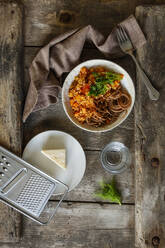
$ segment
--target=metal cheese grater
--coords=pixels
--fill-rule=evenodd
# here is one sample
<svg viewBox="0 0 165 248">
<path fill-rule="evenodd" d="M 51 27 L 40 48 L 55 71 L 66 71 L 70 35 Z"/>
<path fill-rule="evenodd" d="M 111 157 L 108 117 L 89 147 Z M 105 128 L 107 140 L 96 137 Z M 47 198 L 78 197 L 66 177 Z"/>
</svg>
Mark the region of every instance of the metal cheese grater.
<svg viewBox="0 0 165 248">
<path fill-rule="evenodd" d="M 41 224 L 48 224 L 55 213 L 60 204 L 69 190 L 67 185 L 49 176 L 43 172 L 36 168 L 31 165 L 7 150 L 0 146 L 0 200 L 33 220 Z M 61 199 L 57 202 L 56 207 L 52 207 L 48 209 L 48 202 L 50 198 L 55 192 L 58 185 L 61 185 L 64 189 Z M 51 213 L 50 214 L 50 209 L 53 209 Z"/>
</svg>

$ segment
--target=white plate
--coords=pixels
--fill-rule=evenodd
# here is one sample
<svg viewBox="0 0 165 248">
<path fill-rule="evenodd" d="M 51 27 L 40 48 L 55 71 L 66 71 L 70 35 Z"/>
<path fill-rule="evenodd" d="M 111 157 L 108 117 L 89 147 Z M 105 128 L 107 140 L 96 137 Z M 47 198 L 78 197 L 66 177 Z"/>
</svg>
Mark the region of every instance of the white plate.
<svg viewBox="0 0 165 248">
<path fill-rule="evenodd" d="M 76 187 L 80 182 L 83 177 L 85 171 L 86 165 L 86 159 L 85 154 L 79 142 L 69 134 L 59 131 L 47 131 L 39 134 L 32 138 L 26 146 L 23 153 L 23 159 L 56 179 L 57 179 L 69 186 L 69 191 Z M 66 150 L 66 162 L 67 166 L 66 170 L 64 170 L 58 166 L 53 162 L 44 156 L 41 152 L 42 149 L 63 149 L 64 147 Z M 56 193 L 59 194 L 63 193 L 63 188 L 59 187 L 56 189 Z"/>
<path fill-rule="evenodd" d="M 135 90 L 133 82 L 131 78 L 127 72 L 121 67 L 115 63 L 107 60 L 97 59 L 93 59 L 95 60 L 89 60 L 82 63 L 75 67 L 67 76 L 63 85 L 62 92 L 62 101 L 64 109 L 67 115 L 72 122 L 80 128 L 88 131 L 95 132 L 103 132 L 111 130 L 116 127 L 118 126 L 127 118 L 131 111 L 133 107 L 135 99 Z M 95 127 L 84 124 L 79 123 L 77 119 L 74 117 L 69 98 L 68 93 L 70 86 L 74 80 L 75 76 L 79 75 L 80 69 L 84 66 L 88 68 L 93 67 L 102 66 L 114 71 L 120 73 L 124 75 L 123 79 L 121 80 L 121 84 L 128 92 L 131 96 L 132 100 L 131 106 L 128 108 L 127 113 L 125 113 L 121 114 L 119 118 L 114 123 L 105 125 L 106 126 L 100 127 Z"/>
</svg>

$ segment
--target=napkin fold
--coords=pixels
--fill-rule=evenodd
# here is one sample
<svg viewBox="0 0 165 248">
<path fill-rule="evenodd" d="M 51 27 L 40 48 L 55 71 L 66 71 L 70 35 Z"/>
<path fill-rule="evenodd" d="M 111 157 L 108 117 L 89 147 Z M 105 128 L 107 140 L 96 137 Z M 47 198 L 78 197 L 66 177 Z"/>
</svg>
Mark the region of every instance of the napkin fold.
<svg viewBox="0 0 165 248">
<path fill-rule="evenodd" d="M 88 41 L 92 42 L 95 46 L 98 49 L 106 56 L 118 56 L 122 54 L 117 42 L 116 33 L 116 29 L 115 27 L 106 39 L 100 32 L 90 25 L 83 28 L 78 28 L 65 33 L 56 37 L 40 50 L 34 59 L 29 69 L 30 79 L 30 83 L 25 103 L 23 115 L 23 121 L 25 122 L 30 113 L 36 111 L 43 109 L 47 107 L 52 104 L 56 103 L 58 99 L 58 95 L 61 88 L 60 78 L 64 72 L 68 72 L 72 69 L 79 63 L 79 59 L 84 46 L 85 42 Z M 121 23 L 120 23 L 125 29 L 129 35 L 133 45 L 135 49 L 137 49 L 145 44 L 146 40 L 134 16 L 132 15 Z"/>
</svg>

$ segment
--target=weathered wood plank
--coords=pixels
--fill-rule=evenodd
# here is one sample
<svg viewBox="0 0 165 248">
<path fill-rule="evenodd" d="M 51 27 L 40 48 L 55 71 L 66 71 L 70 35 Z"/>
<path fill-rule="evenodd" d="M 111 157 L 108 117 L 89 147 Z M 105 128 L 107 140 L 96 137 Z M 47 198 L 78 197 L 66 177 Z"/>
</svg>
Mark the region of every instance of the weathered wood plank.
<svg viewBox="0 0 165 248">
<path fill-rule="evenodd" d="M 84 230 L 77 230 L 76 227 L 72 230 L 65 229 L 65 232 L 59 232 L 57 226 L 53 233 L 52 230 L 48 230 L 47 234 L 43 236 L 44 230 L 42 231 L 41 235 L 34 235 L 26 237 L 18 244 L 13 245 L 0 243 L 0 248 L 28 248 L 26 247 L 33 248 L 43 247 L 46 248 L 63 248 L 67 247 L 72 248 L 88 248 L 86 247 L 95 248 L 101 247 L 106 248 L 134 248 L 134 231 L 129 229 L 119 229 L 117 230 L 113 229 L 109 230 L 105 229 L 101 230 L 93 229 L 89 230 L 84 228 Z"/>
<path fill-rule="evenodd" d="M 47 226 L 40 226 L 29 220 L 25 219 L 24 222 L 24 235 L 22 240 L 19 244 L 15 244 L 13 248 L 20 248 L 31 247 L 36 248 L 40 247 L 49 248 L 57 248 L 68 247 L 73 248 L 77 247 L 86 248 L 86 247 L 95 248 L 101 247 L 106 248 L 132 248 L 134 245 L 134 206 L 122 206 L 106 204 L 102 205 L 96 204 L 63 203 L 57 214 L 52 222 Z M 1 248 L 10 248 L 10 245 L 1 245 Z"/>
<path fill-rule="evenodd" d="M 102 33 L 107 34 L 111 31 L 114 26 L 115 25 L 126 18 L 135 11 L 135 7 L 140 4 L 150 3 L 151 4 L 161 3 L 165 3 L 165 0 L 135 0 L 131 1 L 127 0 L 114 0 L 116 1 L 108 0 L 95 0 L 93 3 L 93 0 L 83 0 L 78 2 L 78 4 L 76 0 L 69 1 L 63 0 L 57 1 L 59 0 L 23 0 L 26 9 L 25 14 L 25 44 L 28 46 L 40 46 L 45 44 L 51 40 L 55 35 L 60 34 L 69 30 L 76 27 L 83 26 L 90 24 L 96 26 Z"/>
<path fill-rule="evenodd" d="M 63 0 L 59 1 L 49 0 L 50 1 L 40 0 L 35 1 L 31 0 L 23 0 L 26 7 L 26 13 L 25 26 L 26 30 L 25 35 L 25 44 L 29 46 L 37 46 L 45 44 L 52 38 L 56 35 L 65 32 L 70 29 L 77 27 L 86 25 L 90 23 L 96 26 L 102 31 L 110 31 L 114 25 L 126 17 L 132 12 L 131 5 L 128 0 L 118 1 L 102 1 L 96 0 L 94 4 L 93 1 L 85 0 L 77 2 L 76 0 L 68 1 Z"/>
<path fill-rule="evenodd" d="M 19 155 L 21 154 L 21 110 L 21 94 L 22 72 L 21 68 L 22 60 L 22 50 L 23 46 L 22 33 L 22 7 L 15 1 L 0 1 L 0 69 L 0 144 L 11 150 Z M 20 231 L 21 219 L 20 215 L 0 202 L 0 241 L 9 242 L 14 242 L 19 240 L 20 235 Z"/>
<path fill-rule="evenodd" d="M 153 84 L 160 92 L 160 99 L 156 102 L 151 102 L 148 97 L 147 91 L 142 82 L 138 79 L 136 110 L 136 167 L 135 165 L 136 171 L 136 199 L 135 197 L 136 207 L 135 211 L 136 215 L 135 233 L 136 239 L 136 247 L 141 248 L 149 248 L 153 247 L 162 248 L 165 246 L 165 213 L 164 209 L 165 171 L 164 163 L 165 163 L 164 151 L 165 135 L 165 107 L 164 103 L 165 91 L 164 82 L 165 60 L 165 31 L 164 27 L 165 23 L 165 5 L 163 6 L 158 6 L 138 7 L 136 10 L 136 16 L 147 38 L 147 44 L 138 51 L 138 58 L 142 66 L 148 75 Z"/>
<path fill-rule="evenodd" d="M 94 192 L 98 189 L 99 185 L 99 182 L 103 180 L 110 181 L 112 178 L 112 176 L 102 168 L 100 161 L 100 152 L 96 151 L 86 151 L 87 162 L 87 166 L 85 174 L 80 185 L 76 187 L 73 191 L 69 192 L 68 195 L 65 199 L 71 201 L 80 201 L 99 202 L 97 201 L 104 202 L 98 198 L 94 198 Z M 130 168 L 123 173 L 115 176 L 117 186 L 122 196 L 122 203 L 134 203 L 134 164 L 132 164 Z M 53 198 L 56 199 L 57 197 Z"/>
</svg>

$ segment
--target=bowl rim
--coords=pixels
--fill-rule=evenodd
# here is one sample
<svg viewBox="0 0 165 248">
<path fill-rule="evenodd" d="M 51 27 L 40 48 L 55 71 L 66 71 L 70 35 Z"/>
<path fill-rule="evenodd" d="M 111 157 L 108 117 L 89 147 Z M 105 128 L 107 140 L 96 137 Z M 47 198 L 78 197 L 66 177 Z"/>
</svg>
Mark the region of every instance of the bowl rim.
<svg viewBox="0 0 165 248">
<path fill-rule="evenodd" d="M 99 133 L 106 132 L 110 131 L 119 126 L 125 121 L 130 114 L 134 106 L 135 100 L 135 87 L 132 79 L 126 70 L 122 67 L 116 63 L 110 60 L 102 59 L 90 59 L 92 60 L 87 60 L 79 64 L 74 67 L 73 68 L 68 74 L 64 81 L 62 88 L 62 104 L 65 112 L 70 121 L 76 126 L 83 130 L 94 133 Z M 91 130 L 85 127 L 83 127 L 74 121 L 69 114 L 66 108 L 64 101 L 64 92 L 65 86 L 68 80 L 68 78 L 70 74 L 74 70 L 78 67 L 83 66 L 88 62 L 92 61 L 91 62 L 97 61 L 104 62 L 109 62 L 114 65 L 118 67 L 119 70 L 124 70 L 124 72 L 130 80 L 131 84 L 132 82 L 133 90 L 133 95 L 134 97 L 131 96 L 132 100 L 132 103 L 129 110 L 129 114 L 128 112 L 121 120 L 118 124 L 110 128 L 99 130 Z"/>
</svg>

